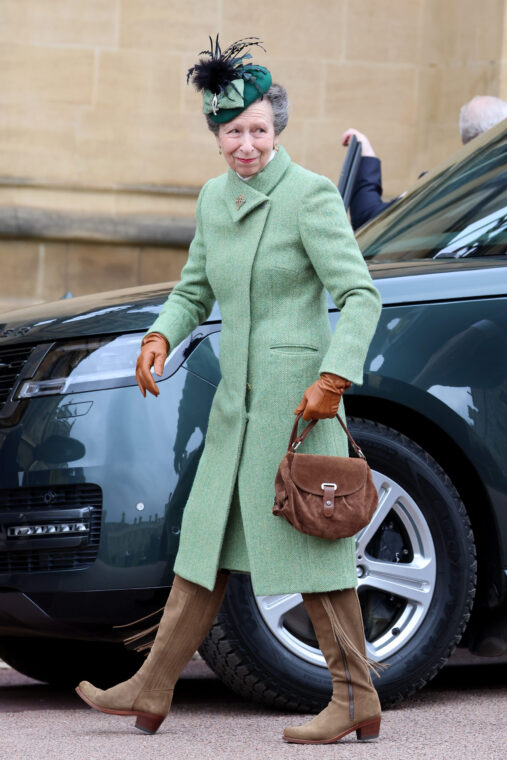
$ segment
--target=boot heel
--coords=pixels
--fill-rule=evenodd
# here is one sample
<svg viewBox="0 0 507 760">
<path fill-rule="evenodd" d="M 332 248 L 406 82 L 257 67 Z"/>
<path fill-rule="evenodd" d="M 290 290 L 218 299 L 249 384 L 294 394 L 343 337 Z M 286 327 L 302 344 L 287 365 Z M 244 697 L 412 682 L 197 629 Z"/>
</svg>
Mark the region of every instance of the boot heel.
<svg viewBox="0 0 507 760">
<path fill-rule="evenodd" d="M 155 734 L 165 717 L 146 713 L 137 714 L 137 718 L 135 726 L 138 729 L 146 733 L 151 734 Z"/>
<path fill-rule="evenodd" d="M 362 741 L 367 741 L 372 740 L 378 738 L 380 731 L 380 725 L 381 719 L 377 718 L 364 724 L 356 730 L 357 740 Z"/>
</svg>

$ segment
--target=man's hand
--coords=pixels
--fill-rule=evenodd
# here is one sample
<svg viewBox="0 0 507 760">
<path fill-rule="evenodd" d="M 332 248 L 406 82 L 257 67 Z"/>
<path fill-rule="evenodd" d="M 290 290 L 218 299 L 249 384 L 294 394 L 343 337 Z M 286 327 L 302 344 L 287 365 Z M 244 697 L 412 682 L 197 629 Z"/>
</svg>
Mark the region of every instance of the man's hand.
<svg viewBox="0 0 507 760">
<path fill-rule="evenodd" d="M 319 379 L 306 389 L 302 400 L 294 412 L 296 415 L 303 411 L 303 419 L 307 421 L 314 419 L 333 418 L 337 413 L 341 397 L 345 391 L 350 387 L 351 383 L 340 376 L 330 373 L 322 373 Z"/>
<path fill-rule="evenodd" d="M 344 147 L 348 145 L 351 137 L 354 135 L 361 144 L 362 148 L 362 157 L 377 157 L 368 138 L 364 134 L 353 128 L 350 128 L 343 133 L 341 142 Z"/>
<path fill-rule="evenodd" d="M 151 373 L 151 368 L 154 367 L 154 371 L 159 377 L 163 375 L 164 364 L 169 352 L 169 344 L 166 338 L 159 333 L 150 333 L 144 337 L 141 346 L 141 351 L 138 357 L 136 365 L 136 377 L 139 388 L 144 398 L 148 390 L 153 396 L 158 396 L 160 392 L 155 382 Z"/>
</svg>

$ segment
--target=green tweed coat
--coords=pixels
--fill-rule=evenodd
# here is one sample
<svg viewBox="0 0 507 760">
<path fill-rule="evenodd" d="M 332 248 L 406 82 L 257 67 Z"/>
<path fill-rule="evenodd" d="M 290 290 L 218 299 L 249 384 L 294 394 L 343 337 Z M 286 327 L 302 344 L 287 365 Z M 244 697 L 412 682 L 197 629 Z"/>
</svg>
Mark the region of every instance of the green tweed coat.
<svg viewBox="0 0 507 760">
<path fill-rule="evenodd" d="M 221 379 L 212 406 L 204 449 L 184 514 L 175 572 L 189 580 L 212 589 L 218 567 L 250 571 L 256 595 L 333 590 L 356 586 L 354 538 L 330 541 L 301 534 L 280 517 L 273 517 L 274 479 L 280 461 L 286 451 L 295 409 L 305 390 L 323 371 L 336 373 L 360 385 L 365 357 L 379 317 L 380 301 L 350 227 L 339 195 L 332 182 L 293 163 L 282 147 L 273 160 L 248 182 L 243 182 L 233 170 L 206 183 L 197 203 L 197 228 L 181 278 L 150 330 L 164 334 L 173 348 L 208 317 L 216 298 L 223 320 L 220 342 Z M 347 455 L 347 440 L 336 419 L 321 420 L 300 448 L 308 453 Z M 330 328 L 325 289 L 341 312 L 334 335 Z"/>
</svg>

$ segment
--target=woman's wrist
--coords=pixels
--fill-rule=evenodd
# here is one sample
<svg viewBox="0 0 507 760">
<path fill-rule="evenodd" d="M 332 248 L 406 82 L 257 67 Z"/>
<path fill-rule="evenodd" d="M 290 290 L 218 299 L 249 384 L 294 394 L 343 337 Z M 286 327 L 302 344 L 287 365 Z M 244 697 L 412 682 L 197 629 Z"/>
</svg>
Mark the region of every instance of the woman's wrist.
<svg viewBox="0 0 507 760">
<path fill-rule="evenodd" d="M 166 337 L 162 334 L 158 332 L 150 332 L 142 338 L 141 347 L 142 347 L 148 343 L 153 342 L 153 340 L 159 338 L 165 341 L 167 353 L 169 353 L 170 347 L 169 342 Z"/>
<path fill-rule="evenodd" d="M 320 376 L 321 382 L 324 388 L 329 391 L 342 394 L 351 386 L 351 382 L 345 378 L 341 376 L 331 373 L 323 372 Z"/>
</svg>

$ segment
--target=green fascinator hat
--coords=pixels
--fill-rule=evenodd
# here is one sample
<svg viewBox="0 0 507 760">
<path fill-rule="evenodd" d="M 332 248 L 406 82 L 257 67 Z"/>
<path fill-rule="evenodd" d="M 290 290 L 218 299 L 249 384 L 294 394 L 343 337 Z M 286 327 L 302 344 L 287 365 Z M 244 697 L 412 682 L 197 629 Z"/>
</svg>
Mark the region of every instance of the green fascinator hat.
<svg viewBox="0 0 507 760">
<path fill-rule="evenodd" d="M 253 57 L 245 50 L 253 46 L 257 46 L 263 49 L 261 41 L 256 37 L 247 37 L 233 43 L 222 52 L 217 34 L 215 44 L 210 36 L 210 50 L 201 51 L 199 55 L 208 57 L 201 58 L 197 64 L 188 70 L 187 83 L 191 80 L 197 90 L 203 93 L 203 111 L 214 122 L 218 124 L 229 122 L 266 93 L 272 83 L 272 78 L 268 68 L 244 62 Z"/>
</svg>

